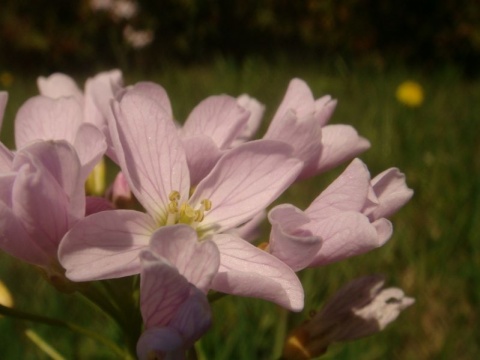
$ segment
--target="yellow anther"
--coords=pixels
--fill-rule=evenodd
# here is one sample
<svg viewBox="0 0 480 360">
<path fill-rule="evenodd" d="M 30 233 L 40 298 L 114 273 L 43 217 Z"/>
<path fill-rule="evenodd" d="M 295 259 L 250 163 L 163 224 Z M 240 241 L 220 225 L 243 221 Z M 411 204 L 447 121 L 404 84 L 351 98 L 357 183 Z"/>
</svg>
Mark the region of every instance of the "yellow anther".
<svg viewBox="0 0 480 360">
<path fill-rule="evenodd" d="M 178 202 L 179 199 L 180 201 L 180 193 L 177 191 L 176 190 L 172 191 L 169 195 L 169 200 L 173 202 Z"/>
<path fill-rule="evenodd" d="M 210 210 L 212 206 L 212 202 L 208 199 L 205 199 L 201 201 L 201 203 L 203 206 L 205 211 L 209 211 Z"/>
<path fill-rule="evenodd" d="M 195 219 L 194 217 L 195 222 L 201 222 L 204 218 L 204 211 L 200 210 L 196 210 L 195 213 Z"/>
</svg>

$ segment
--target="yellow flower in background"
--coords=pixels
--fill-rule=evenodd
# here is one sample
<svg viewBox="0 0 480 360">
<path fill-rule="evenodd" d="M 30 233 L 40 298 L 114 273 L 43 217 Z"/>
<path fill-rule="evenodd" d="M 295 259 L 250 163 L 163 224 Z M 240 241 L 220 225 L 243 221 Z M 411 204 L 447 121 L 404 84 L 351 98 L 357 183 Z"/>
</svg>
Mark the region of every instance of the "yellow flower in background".
<svg viewBox="0 0 480 360">
<path fill-rule="evenodd" d="M 5 72 L 0 73 L 0 84 L 3 88 L 7 88 L 11 86 L 13 82 L 14 79 L 12 74 L 8 72 L 5 71 Z"/>
<path fill-rule="evenodd" d="M 424 99 L 424 92 L 422 87 L 418 82 L 408 80 L 401 83 L 397 88 L 396 93 L 396 97 L 398 101 L 410 107 L 419 107 L 423 103 Z"/>
<path fill-rule="evenodd" d="M 0 304 L 6 307 L 12 307 L 13 305 L 13 298 L 11 294 L 8 289 L 2 281 L 0 279 Z M 2 317 L 1 314 L 0 317 Z"/>
</svg>

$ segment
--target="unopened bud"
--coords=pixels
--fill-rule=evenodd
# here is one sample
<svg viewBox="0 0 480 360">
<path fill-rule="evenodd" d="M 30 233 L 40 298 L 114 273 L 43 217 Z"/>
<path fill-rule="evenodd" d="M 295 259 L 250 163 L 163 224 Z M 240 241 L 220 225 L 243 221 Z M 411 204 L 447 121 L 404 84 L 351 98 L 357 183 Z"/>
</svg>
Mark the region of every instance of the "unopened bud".
<svg viewBox="0 0 480 360">
<path fill-rule="evenodd" d="M 287 339 L 284 350 L 284 358 L 290 360 L 308 359 L 322 355 L 331 343 L 349 341 L 368 336 L 380 331 L 397 318 L 401 311 L 414 303 L 414 299 L 405 296 L 404 292 L 398 288 L 384 288 L 384 278 L 380 276 L 367 276 L 352 281 L 339 290 L 333 297 L 329 299 L 323 308 L 310 319 L 291 332 Z"/>
</svg>

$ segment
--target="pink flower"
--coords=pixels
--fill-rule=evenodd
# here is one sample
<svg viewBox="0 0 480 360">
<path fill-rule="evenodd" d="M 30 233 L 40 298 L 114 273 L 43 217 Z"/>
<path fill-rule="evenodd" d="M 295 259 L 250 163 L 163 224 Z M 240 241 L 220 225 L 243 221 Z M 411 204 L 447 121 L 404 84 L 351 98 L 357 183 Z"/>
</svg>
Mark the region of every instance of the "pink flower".
<svg viewBox="0 0 480 360">
<path fill-rule="evenodd" d="M 152 236 L 150 250 L 145 250 L 140 253 L 142 267 L 141 274 L 140 298 L 142 315 L 145 325 L 145 331 L 140 338 L 137 345 L 137 354 L 140 359 L 149 359 L 154 355 L 174 359 L 183 359 L 186 351 L 208 329 L 211 323 L 211 314 L 209 304 L 205 294 L 218 270 L 220 262 L 220 256 L 216 245 L 211 241 L 198 242 L 197 235 L 194 229 L 185 225 L 175 225 L 160 228 Z"/>
<path fill-rule="evenodd" d="M 106 139 L 108 146 L 107 154 L 115 161 L 115 155 L 113 151 L 108 130 L 107 118 L 113 115 L 111 113 L 110 101 L 114 98 L 114 94 L 122 88 L 123 84 L 122 73 L 118 70 L 112 70 L 107 72 L 102 72 L 87 80 L 85 84 L 85 89 L 83 94 L 72 78 L 67 75 L 60 73 L 53 74 L 48 77 L 38 77 L 37 84 L 41 95 L 54 99 L 58 99 L 67 97 L 75 99 L 80 107 L 79 114 L 75 116 L 76 122 L 92 124 L 102 131 Z M 74 127 L 77 125 L 70 123 L 70 126 Z M 95 139 L 91 141 L 95 144 Z"/>
<path fill-rule="evenodd" d="M 320 194 L 304 212 L 290 204 L 279 205 L 270 211 L 269 218 L 272 225 L 272 230 L 270 238 L 269 251 L 287 263 L 296 271 L 308 267 L 323 265 L 367 252 L 384 244 L 390 237 L 392 233 L 392 224 L 385 218 L 390 216 L 406 203 L 413 196 L 413 191 L 406 186 L 404 175 L 394 168 L 386 170 L 371 181 L 367 167 L 359 160 L 355 159 L 339 177 L 324 191 Z"/>
<path fill-rule="evenodd" d="M 223 292 L 266 299 L 298 311 L 303 305 L 303 291 L 300 283 L 294 272 L 281 261 L 229 231 L 251 220 L 281 194 L 296 178 L 302 166 L 301 162 L 291 156 L 291 148 L 285 143 L 268 140 L 253 141 L 226 152 L 218 161 L 211 172 L 196 186 L 191 196 L 191 176 L 184 147 L 184 139 L 180 138 L 163 94 L 151 85 L 141 83 L 126 91 L 113 105 L 115 117 L 110 123 L 112 138 L 122 171 L 127 179 L 132 192 L 148 213 L 127 210 L 107 211 L 90 216 L 73 228 L 65 237 L 60 248 L 60 258 L 69 278 L 78 281 L 119 277 L 139 273 L 141 269 L 139 253 L 147 247 L 154 231 L 163 226 L 186 224 L 196 230 L 200 240 L 211 239 L 220 250 L 220 266 L 210 288 Z"/>
<path fill-rule="evenodd" d="M 273 118 L 264 138 L 285 141 L 294 147 L 294 154 L 305 163 L 299 178 L 307 178 L 330 169 L 357 155 L 370 147 L 369 141 L 359 136 L 353 127 L 346 125 L 326 125 L 330 118 L 336 106 L 336 100 L 332 100 L 330 96 L 325 96 L 319 99 L 315 100 L 310 89 L 306 83 L 299 79 L 293 79 L 290 83 L 284 98 Z"/>
<path fill-rule="evenodd" d="M 5 152 L 5 148 L 0 149 L 1 157 L 4 161 L 0 165 L 1 174 L 0 209 L 0 248 L 11 255 L 23 260 L 55 271 L 58 267 L 57 260 L 57 251 L 60 241 L 73 224 L 85 215 L 85 197 L 83 189 L 85 178 L 82 178 L 80 161 L 74 149 L 65 141 L 35 142 L 20 149 L 14 154 Z"/>
<path fill-rule="evenodd" d="M 80 105 L 73 97 L 53 99 L 43 96 L 37 96 L 30 99 L 20 107 L 17 113 L 15 121 L 15 140 L 17 149 L 20 149 L 34 142 L 41 140 L 65 140 L 73 146 L 77 152 L 82 165 L 82 177 L 86 178 L 103 155 L 106 149 L 105 137 L 99 129 L 92 124 L 83 122 L 83 113 Z"/>
</svg>

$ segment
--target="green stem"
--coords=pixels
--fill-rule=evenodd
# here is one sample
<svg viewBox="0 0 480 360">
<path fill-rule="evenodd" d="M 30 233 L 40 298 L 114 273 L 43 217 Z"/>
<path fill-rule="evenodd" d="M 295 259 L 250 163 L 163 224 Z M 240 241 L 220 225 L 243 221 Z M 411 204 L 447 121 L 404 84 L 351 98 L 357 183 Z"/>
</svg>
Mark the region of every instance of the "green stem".
<svg viewBox="0 0 480 360">
<path fill-rule="evenodd" d="M 66 360 L 63 356 L 56 351 L 53 347 L 44 340 L 35 332 L 31 329 L 27 329 L 26 331 L 25 329 L 25 334 L 33 343 L 53 360 Z"/>
<path fill-rule="evenodd" d="M 65 328 L 71 331 L 91 338 L 106 346 L 113 352 L 122 358 L 126 359 L 130 359 L 130 356 L 124 351 L 116 345 L 106 338 L 102 336 L 97 333 L 91 331 L 74 324 L 61 320 L 38 315 L 25 312 L 10 308 L 0 305 L 0 314 L 11 317 L 23 320 L 31 321 L 48 325 L 53 326 Z"/>
</svg>

